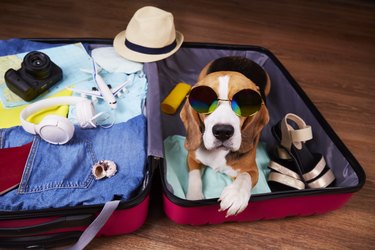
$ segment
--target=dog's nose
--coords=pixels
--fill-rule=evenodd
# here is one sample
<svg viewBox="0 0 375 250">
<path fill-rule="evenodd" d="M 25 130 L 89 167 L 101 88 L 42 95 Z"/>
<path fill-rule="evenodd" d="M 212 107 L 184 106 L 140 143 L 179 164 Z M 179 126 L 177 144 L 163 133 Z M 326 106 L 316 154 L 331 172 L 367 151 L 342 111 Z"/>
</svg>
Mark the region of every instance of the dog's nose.
<svg viewBox="0 0 375 250">
<path fill-rule="evenodd" d="M 234 130 L 233 126 L 224 124 L 216 124 L 218 125 L 214 125 L 212 129 L 213 134 L 218 140 L 223 141 L 224 141 L 228 139 L 234 134 Z"/>
</svg>

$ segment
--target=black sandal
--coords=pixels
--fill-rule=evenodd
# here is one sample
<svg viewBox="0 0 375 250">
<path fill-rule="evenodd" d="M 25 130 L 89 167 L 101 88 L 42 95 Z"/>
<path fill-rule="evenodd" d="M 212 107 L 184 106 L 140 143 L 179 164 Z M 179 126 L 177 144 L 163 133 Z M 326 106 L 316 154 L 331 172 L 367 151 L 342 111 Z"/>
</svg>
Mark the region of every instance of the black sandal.
<svg viewBox="0 0 375 250">
<path fill-rule="evenodd" d="M 310 188 L 324 188 L 333 184 L 335 177 L 333 173 L 326 163 L 324 157 L 318 153 L 312 153 L 305 143 L 307 141 L 312 139 L 312 133 L 311 126 L 308 126 L 301 118 L 294 114 L 289 113 L 277 124 L 271 129 L 274 136 L 278 141 L 280 145 L 277 149 L 275 160 L 270 162 L 269 167 L 271 171 L 268 178 L 269 184 L 272 191 L 288 190 Z M 293 127 L 289 122 L 294 122 Z"/>
<path fill-rule="evenodd" d="M 303 180 L 301 180 L 299 172 L 298 167 L 295 162 L 295 161 L 290 158 L 284 159 L 280 158 L 280 157 L 276 151 L 276 156 L 269 162 L 268 166 L 271 170 L 268 176 L 268 184 L 272 192 L 278 191 L 295 190 L 300 190 L 305 189 L 305 184 Z M 280 147 L 277 151 L 283 150 Z"/>
</svg>

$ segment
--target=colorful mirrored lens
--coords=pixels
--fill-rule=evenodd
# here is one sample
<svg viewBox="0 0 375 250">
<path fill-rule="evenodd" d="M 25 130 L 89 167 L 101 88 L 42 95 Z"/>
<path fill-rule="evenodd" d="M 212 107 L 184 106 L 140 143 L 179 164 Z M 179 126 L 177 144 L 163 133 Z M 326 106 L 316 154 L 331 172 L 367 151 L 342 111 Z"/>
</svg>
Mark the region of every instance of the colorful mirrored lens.
<svg viewBox="0 0 375 250">
<path fill-rule="evenodd" d="M 262 104 L 262 99 L 259 93 L 253 90 L 249 89 L 245 89 L 240 91 L 234 95 L 231 101 L 231 106 L 233 110 L 237 115 L 245 117 L 251 116 L 258 112 Z M 211 113 L 219 106 L 219 101 L 216 92 L 211 88 L 207 86 L 199 86 L 192 89 L 189 95 L 189 102 L 193 109 L 199 113 L 203 113 L 206 114 Z M 229 101 L 227 100 L 221 100 L 224 101 Z"/>
<path fill-rule="evenodd" d="M 259 111 L 262 104 L 262 99 L 260 95 L 256 91 L 249 89 L 244 89 L 235 94 L 232 99 L 231 104 L 233 110 L 237 115 L 246 117 L 254 115 L 255 113 Z"/>
<path fill-rule="evenodd" d="M 218 105 L 218 102 L 216 92 L 211 88 L 207 86 L 199 86 L 192 89 L 189 95 L 189 102 L 192 108 L 196 111 L 200 113 L 210 113 L 214 111 Z"/>
</svg>

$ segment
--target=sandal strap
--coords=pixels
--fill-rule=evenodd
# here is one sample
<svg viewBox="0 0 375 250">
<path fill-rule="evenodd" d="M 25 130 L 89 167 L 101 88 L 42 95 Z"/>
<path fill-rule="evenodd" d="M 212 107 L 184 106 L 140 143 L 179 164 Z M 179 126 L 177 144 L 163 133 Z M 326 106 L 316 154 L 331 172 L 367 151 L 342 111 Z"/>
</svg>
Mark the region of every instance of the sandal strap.
<svg viewBox="0 0 375 250">
<path fill-rule="evenodd" d="M 299 147 L 301 142 L 304 142 L 312 139 L 313 138 L 311 126 L 307 125 L 306 124 L 304 120 L 298 116 L 292 113 L 288 113 L 281 121 L 280 127 L 281 129 L 281 145 L 289 150 L 291 149 L 291 145 L 294 144 L 298 146 L 296 147 Z M 293 127 L 288 124 L 288 120 L 294 121 L 298 127 L 298 129 L 294 129 Z"/>
<path fill-rule="evenodd" d="M 287 160 L 291 159 L 290 154 L 283 148 L 279 146 L 277 146 L 276 149 L 276 153 L 279 158 L 283 160 Z"/>
<path fill-rule="evenodd" d="M 301 181 L 289 176 L 276 172 L 272 172 L 269 174 L 268 181 L 272 181 L 280 183 L 296 189 L 301 190 L 305 188 L 305 184 Z"/>
<path fill-rule="evenodd" d="M 305 127 L 297 130 L 290 130 L 290 135 L 292 142 L 304 142 L 312 139 L 313 138 L 312 134 L 312 130 L 311 126 L 307 125 Z"/>
<path fill-rule="evenodd" d="M 268 166 L 269 168 L 278 172 L 282 174 L 293 178 L 299 180 L 301 180 L 300 176 L 295 172 L 287 168 L 276 162 L 272 161 L 270 161 Z"/>
<path fill-rule="evenodd" d="M 335 177 L 330 168 L 325 174 L 316 180 L 307 184 L 309 188 L 324 188 L 331 184 L 335 179 Z"/>
<path fill-rule="evenodd" d="M 320 175 L 323 171 L 326 166 L 326 162 L 323 156 L 321 158 L 314 168 L 310 171 L 304 174 L 303 175 L 304 180 L 308 182 L 309 181 L 314 179 Z"/>
</svg>

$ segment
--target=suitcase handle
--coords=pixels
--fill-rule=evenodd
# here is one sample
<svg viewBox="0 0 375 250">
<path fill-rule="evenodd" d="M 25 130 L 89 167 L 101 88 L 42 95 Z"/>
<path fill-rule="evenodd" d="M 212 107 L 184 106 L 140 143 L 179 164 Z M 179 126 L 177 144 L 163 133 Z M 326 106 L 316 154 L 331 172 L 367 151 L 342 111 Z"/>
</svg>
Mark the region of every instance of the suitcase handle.
<svg viewBox="0 0 375 250">
<path fill-rule="evenodd" d="M 10 247 L 21 246 L 31 248 L 43 248 L 46 244 L 67 243 L 67 241 L 76 241 L 74 245 L 70 246 L 65 250 L 73 250 L 84 249 L 91 241 L 105 224 L 120 204 L 120 200 L 114 200 L 105 203 L 103 208 L 98 216 L 90 215 L 78 215 L 63 217 L 53 221 L 37 225 L 15 228 L 0 228 L 0 246 Z M 48 232 L 48 230 L 55 230 L 58 225 L 59 228 L 79 226 L 83 226 L 89 224 L 83 232 L 75 232 L 77 231 L 56 233 L 41 235 L 32 235 L 44 232 Z M 23 237 L 16 237 L 21 236 Z"/>
<path fill-rule="evenodd" d="M 0 237 L 15 237 L 22 236 L 33 235 L 61 228 L 66 228 L 78 226 L 85 226 L 90 224 L 95 218 L 95 214 L 86 214 L 82 215 L 76 215 L 61 217 L 55 220 L 40 224 L 36 225 L 22 227 L 14 228 L 0 228 Z"/>
<path fill-rule="evenodd" d="M 81 231 L 74 231 L 70 232 L 65 232 L 53 234 L 42 235 L 34 236 L 30 236 L 11 238 L 0 239 L 0 246 L 8 248 L 17 248 L 38 249 L 42 249 L 56 247 L 74 243 L 79 238 L 82 233 Z"/>
</svg>

